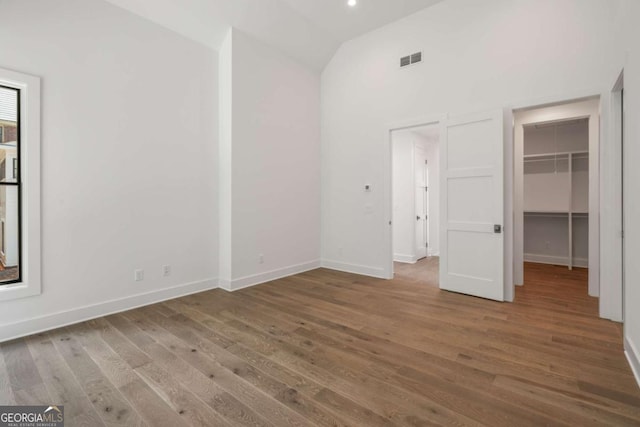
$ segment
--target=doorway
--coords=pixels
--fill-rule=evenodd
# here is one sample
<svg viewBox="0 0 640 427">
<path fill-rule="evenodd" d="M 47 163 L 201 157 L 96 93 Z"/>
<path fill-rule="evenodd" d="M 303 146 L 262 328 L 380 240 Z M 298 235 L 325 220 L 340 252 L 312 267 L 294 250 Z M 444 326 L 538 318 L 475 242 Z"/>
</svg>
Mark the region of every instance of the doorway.
<svg viewBox="0 0 640 427">
<path fill-rule="evenodd" d="M 436 123 L 403 128 L 391 131 L 391 145 L 392 171 L 391 175 L 392 213 L 392 256 L 394 264 L 419 264 L 430 270 L 437 269 L 437 258 L 439 254 L 439 160 L 440 126 Z"/>
<path fill-rule="evenodd" d="M 525 285 L 525 271 L 531 272 L 535 265 L 545 265 L 560 266 L 568 271 L 583 269 L 581 277 L 585 277 L 584 293 L 592 297 L 599 297 L 599 189 L 600 101 L 598 97 L 587 99 L 514 111 L 515 136 L 514 143 L 514 278 L 516 285 Z"/>
</svg>

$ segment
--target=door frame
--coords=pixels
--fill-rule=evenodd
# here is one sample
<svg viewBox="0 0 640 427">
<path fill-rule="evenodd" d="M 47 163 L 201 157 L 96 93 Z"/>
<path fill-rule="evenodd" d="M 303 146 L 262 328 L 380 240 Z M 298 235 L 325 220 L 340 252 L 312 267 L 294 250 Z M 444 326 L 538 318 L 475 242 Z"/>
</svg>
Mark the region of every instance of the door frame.
<svg viewBox="0 0 640 427">
<path fill-rule="evenodd" d="M 439 125 L 439 136 L 443 135 L 444 127 L 448 118 L 447 114 L 441 114 L 425 117 L 405 120 L 392 123 L 385 126 L 385 143 L 386 145 L 384 163 L 384 173 L 383 177 L 384 183 L 384 192 L 383 211 L 386 215 L 383 218 L 385 222 L 384 251 L 385 259 L 384 278 L 389 279 L 393 279 L 394 273 L 393 248 L 393 187 L 392 182 L 393 176 L 392 172 L 393 154 L 393 132 L 426 126 Z"/>
<path fill-rule="evenodd" d="M 429 257 L 428 248 L 428 195 L 426 190 L 428 181 L 426 161 L 418 165 L 417 158 L 418 151 L 423 151 L 426 158 L 426 150 L 414 143 L 413 147 L 414 187 L 414 207 L 417 215 L 417 210 L 421 211 L 420 216 L 424 222 L 423 227 L 423 237 L 419 239 L 416 228 L 414 231 L 414 248 L 416 251 L 416 261 L 424 258 Z M 419 187 L 422 189 L 421 194 L 423 198 L 422 208 L 418 209 L 417 199 L 418 187 L 415 179 L 418 173 L 418 166 L 420 167 L 419 171 L 422 176 L 422 183 L 424 183 L 424 187 Z M 419 250 L 424 250 L 425 257 L 420 256 Z M 422 247 L 420 246 L 421 240 L 424 240 L 426 244 Z"/>
<path fill-rule="evenodd" d="M 600 158 L 600 189 L 599 193 L 600 203 L 599 279 L 610 277 L 619 273 L 619 264 L 614 260 L 609 260 L 608 248 L 616 245 L 619 239 L 616 233 L 620 231 L 613 224 L 612 217 L 621 216 L 621 206 L 617 206 L 612 213 L 607 208 L 607 195 L 621 190 L 621 183 L 617 185 L 616 180 L 620 181 L 619 170 L 614 167 L 608 159 L 621 153 L 616 148 L 616 142 L 613 134 L 614 130 L 612 124 L 612 88 L 615 88 L 620 78 L 617 76 L 607 88 L 599 87 L 584 91 L 570 92 L 563 95 L 535 98 L 513 103 L 509 107 L 512 111 L 533 108 L 537 106 L 547 106 L 596 97 L 600 97 L 600 144 L 598 154 Z M 611 297 L 616 295 L 616 288 L 622 286 L 607 280 L 600 280 L 600 317 L 616 321 L 621 321 L 621 310 L 617 310 L 615 306 L 621 306 L 622 301 Z M 609 299 L 612 303 L 606 303 Z"/>
<path fill-rule="evenodd" d="M 430 245 L 431 235 L 429 228 L 430 227 L 431 215 L 430 208 L 431 208 L 429 200 L 430 200 L 431 194 L 429 190 L 429 182 L 430 184 L 429 175 L 429 165 L 428 161 L 425 161 L 424 169 L 425 177 L 425 188 L 426 186 L 425 194 L 426 192 L 424 203 L 425 201 L 425 232 L 426 238 L 425 236 L 426 243 L 427 257 L 434 255 L 430 255 L 431 247 Z"/>
<path fill-rule="evenodd" d="M 517 122 L 514 119 L 514 273 L 514 280 L 517 285 L 523 285 L 524 244 L 523 191 L 522 153 L 524 141 L 524 126 L 531 124 L 564 120 L 588 118 L 589 122 L 589 254 L 589 296 L 598 297 L 600 293 L 600 278 L 599 274 L 600 252 L 600 227 L 599 220 L 594 222 L 593 218 L 599 219 L 600 207 L 600 149 L 602 137 L 602 132 L 600 128 L 600 113 L 602 109 L 602 100 L 600 95 L 593 95 L 579 99 L 568 99 L 562 102 L 531 106 L 526 108 L 514 109 L 514 113 L 523 111 L 526 115 L 527 110 L 549 109 L 545 114 L 527 118 Z M 597 99 L 598 107 L 595 112 L 588 103 Z M 570 111 L 563 111 L 564 106 L 576 104 Z"/>
<path fill-rule="evenodd" d="M 608 153 L 603 153 L 603 168 L 602 185 L 607 187 L 602 189 L 602 211 L 601 274 L 608 279 L 601 282 L 600 313 L 601 317 L 620 322 L 624 321 L 624 239 L 622 233 L 624 229 L 624 192 L 628 190 L 625 186 L 624 174 L 629 170 L 623 158 L 623 143 L 625 126 L 622 126 L 622 107 L 624 83 L 624 70 L 622 70 L 611 88 L 610 113 L 611 123 L 609 131 L 610 144 Z"/>
</svg>

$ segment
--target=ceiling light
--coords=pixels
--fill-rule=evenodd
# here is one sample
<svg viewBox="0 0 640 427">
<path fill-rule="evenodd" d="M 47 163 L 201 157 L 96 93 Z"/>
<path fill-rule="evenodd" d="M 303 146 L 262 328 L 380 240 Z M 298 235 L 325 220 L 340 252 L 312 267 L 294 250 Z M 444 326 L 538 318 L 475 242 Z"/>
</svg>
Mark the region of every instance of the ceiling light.
<svg viewBox="0 0 640 427">
<path fill-rule="evenodd" d="M 348 0 L 348 6 L 353 7 L 355 7 L 357 3 L 357 0 Z"/>
</svg>

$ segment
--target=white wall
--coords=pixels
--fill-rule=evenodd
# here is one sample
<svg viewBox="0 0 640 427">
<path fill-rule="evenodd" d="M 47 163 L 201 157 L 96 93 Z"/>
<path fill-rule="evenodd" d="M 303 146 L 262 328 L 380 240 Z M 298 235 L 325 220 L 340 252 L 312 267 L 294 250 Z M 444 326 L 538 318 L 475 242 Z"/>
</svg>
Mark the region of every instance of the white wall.
<svg viewBox="0 0 640 427">
<path fill-rule="evenodd" d="M 323 257 L 366 274 L 382 274 L 385 266 L 385 225 L 389 221 L 383 209 L 382 174 L 387 144 L 385 129 L 391 124 L 419 117 L 488 110 L 535 102 L 550 97 L 602 91 L 617 67 L 612 62 L 616 56 L 611 47 L 619 1 L 589 0 L 551 0 L 529 1 L 492 0 L 480 2 L 472 0 L 448 0 L 402 20 L 344 44 L 325 70 L 322 77 L 323 117 Z M 420 65 L 399 70 L 398 59 L 403 53 L 422 50 L 427 61 Z M 359 190 L 365 181 L 370 181 L 375 191 L 364 201 Z M 372 213 L 364 213 L 365 204 L 371 204 Z"/>
<path fill-rule="evenodd" d="M 230 220 L 230 268 L 223 267 L 222 287 L 232 290 L 320 266 L 320 78 L 317 73 L 234 28 L 231 35 L 232 90 L 228 99 L 231 116 L 230 146 L 222 155 L 221 162 L 228 162 L 231 186 L 223 192 L 230 191 L 230 205 L 224 204 L 221 217 Z"/>
<path fill-rule="evenodd" d="M 0 340 L 26 333 L 197 290 L 215 287 L 217 280 L 217 256 L 216 77 L 217 55 L 213 51 L 111 5 L 99 0 L 29 1 L 0 1 L 0 66 L 42 77 L 42 295 L 0 303 Z M 134 269 L 145 269 L 145 281 L 134 283 Z M 162 265 L 172 265 L 172 276 L 162 278 Z"/>
<path fill-rule="evenodd" d="M 640 13 L 640 3 L 632 0 L 626 0 L 620 14 L 623 32 L 619 47 L 627 54 L 624 62 L 625 80 L 625 124 L 626 124 L 624 169 L 625 173 L 625 190 L 624 194 L 625 218 L 625 300 L 624 309 L 625 323 L 624 327 L 625 345 L 628 355 L 636 374 L 636 378 L 640 381 L 640 309 L 640 265 L 637 261 L 640 257 L 640 224 L 637 220 L 640 216 L 640 192 L 638 188 L 640 181 L 640 170 L 637 166 L 637 162 L 640 156 L 640 28 L 637 24 Z M 611 86 L 617 76 L 611 76 Z"/>
<path fill-rule="evenodd" d="M 589 128 L 586 121 L 582 121 L 578 123 L 570 122 L 556 126 L 549 124 L 544 124 L 540 127 L 532 126 L 526 126 L 524 133 L 524 139 L 523 155 L 530 155 L 552 153 L 560 153 L 574 151 L 589 151 Z M 544 116 L 544 111 L 538 110 L 540 116 Z M 516 113 L 516 121 L 518 118 L 518 113 Z"/>
</svg>

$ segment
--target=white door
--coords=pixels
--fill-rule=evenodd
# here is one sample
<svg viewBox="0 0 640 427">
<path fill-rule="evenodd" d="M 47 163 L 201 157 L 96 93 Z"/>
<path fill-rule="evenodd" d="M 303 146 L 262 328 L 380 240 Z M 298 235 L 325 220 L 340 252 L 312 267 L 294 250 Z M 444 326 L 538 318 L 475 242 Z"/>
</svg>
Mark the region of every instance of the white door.
<svg viewBox="0 0 640 427">
<path fill-rule="evenodd" d="M 427 194 L 426 162 L 425 164 L 426 154 L 425 150 L 420 147 L 416 146 L 414 151 L 415 173 L 415 211 L 416 215 L 415 230 L 416 254 L 417 259 L 427 258 Z"/>
<path fill-rule="evenodd" d="M 452 118 L 447 121 L 441 151 L 441 222 L 440 287 L 446 290 L 500 301 L 504 301 L 503 218 L 504 191 L 503 182 L 503 115 L 501 111 Z"/>
</svg>

